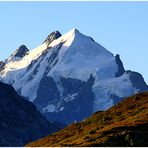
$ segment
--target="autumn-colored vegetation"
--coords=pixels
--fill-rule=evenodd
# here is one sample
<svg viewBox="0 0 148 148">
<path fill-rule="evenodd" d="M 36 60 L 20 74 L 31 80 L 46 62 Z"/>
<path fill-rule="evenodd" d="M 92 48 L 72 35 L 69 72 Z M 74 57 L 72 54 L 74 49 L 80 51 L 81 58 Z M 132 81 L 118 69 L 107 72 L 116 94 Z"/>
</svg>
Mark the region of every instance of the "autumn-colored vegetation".
<svg viewBox="0 0 148 148">
<path fill-rule="evenodd" d="M 108 110 L 106 111 L 99 111 L 95 113 L 89 118 L 79 123 L 75 123 L 56 133 L 50 135 L 37 141 L 28 144 L 27 146 L 40 146 L 44 147 L 53 146 L 148 146 L 148 96 L 148 92 L 144 92 L 146 93 L 140 93 L 136 95 L 129 97 L 120 103 L 114 106 Z"/>
</svg>

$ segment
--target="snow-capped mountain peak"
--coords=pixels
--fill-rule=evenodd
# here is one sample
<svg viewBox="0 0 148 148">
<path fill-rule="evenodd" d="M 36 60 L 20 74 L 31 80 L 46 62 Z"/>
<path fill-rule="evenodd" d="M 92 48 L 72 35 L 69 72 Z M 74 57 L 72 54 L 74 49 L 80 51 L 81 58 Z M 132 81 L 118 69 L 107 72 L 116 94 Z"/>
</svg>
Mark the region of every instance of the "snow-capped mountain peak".
<svg viewBox="0 0 148 148">
<path fill-rule="evenodd" d="M 64 77 L 69 77 L 79 79 L 86 81 L 89 79 L 90 74 L 91 74 L 98 79 L 97 72 L 100 69 L 104 69 L 107 64 L 111 65 L 115 65 L 113 69 L 113 66 L 112 69 L 108 70 L 112 73 L 110 76 L 114 76 L 115 71 L 117 71 L 117 69 L 114 58 L 113 54 L 97 43 L 95 42 L 89 37 L 80 33 L 77 29 L 73 29 L 67 33 L 57 40 L 55 42 L 59 40 L 65 41 L 64 42 L 60 50 L 58 56 L 58 60 L 59 59 L 57 63 L 51 71 L 51 74 L 53 69 L 54 73 L 53 76 L 59 72 L 60 72 L 60 76 L 62 73 Z M 98 77 L 100 77 L 105 78 L 106 74 L 103 74 Z M 110 67 L 106 67 L 107 69 Z M 56 73 L 55 69 L 57 69 Z"/>
<path fill-rule="evenodd" d="M 13 55 L 13 56 L 22 58 L 26 55 L 29 50 L 28 49 L 25 45 L 21 45 L 15 52 Z"/>
<path fill-rule="evenodd" d="M 4 63 L 6 64 L 7 63 L 13 60 L 14 61 L 20 60 L 21 59 L 28 54 L 29 50 L 25 45 L 21 45 L 8 59 L 6 59 Z"/>
<path fill-rule="evenodd" d="M 59 31 L 55 31 L 51 33 L 46 39 L 43 43 L 46 42 L 48 44 L 50 44 L 53 40 L 57 39 L 62 36 L 60 32 Z"/>
<path fill-rule="evenodd" d="M 12 84 L 15 88 L 17 92 L 26 97 L 35 104 L 38 109 L 49 119 L 67 123 L 71 123 L 75 120 L 81 120 L 87 117 L 97 110 L 103 110 L 107 109 L 120 101 L 125 97 L 138 92 L 148 90 L 148 88 L 141 75 L 137 73 L 131 71 L 130 73 L 125 70 L 122 62 L 119 55 L 114 56 L 112 53 L 96 42 L 90 37 L 82 34 L 76 29 L 71 29 L 68 33 L 61 35 L 59 31 L 52 32 L 42 44 L 36 48 L 27 52 L 23 58 L 19 58 L 19 60 L 9 60 L 3 67 L 0 71 L 0 80 L 6 83 Z"/>
</svg>

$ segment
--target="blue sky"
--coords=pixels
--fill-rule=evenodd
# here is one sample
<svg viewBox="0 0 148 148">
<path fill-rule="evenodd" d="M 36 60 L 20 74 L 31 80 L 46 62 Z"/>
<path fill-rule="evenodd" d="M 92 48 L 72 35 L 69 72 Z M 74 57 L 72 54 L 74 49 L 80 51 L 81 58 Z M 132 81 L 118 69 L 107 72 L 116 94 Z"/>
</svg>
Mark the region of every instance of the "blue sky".
<svg viewBox="0 0 148 148">
<path fill-rule="evenodd" d="M 147 67 L 148 59 L 148 20 L 148 2 L 70 2 L 23 2 L 0 2 L 0 60 L 7 58 L 10 54 L 22 44 L 24 44 L 30 49 L 34 48 L 42 43 L 47 36 L 51 32 L 55 30 L 59 30 L 63 34 L 67 32 L 73 28 L 77 28 L 80 32 L 89 36 L 93 37 L 96 41 L 109 50 L 114 54 L 119 53 L 122 60 L 125 68 L 140 72 L 143 76 L 146 82 L 148 83 L 148 71 Z"/>
</svg>

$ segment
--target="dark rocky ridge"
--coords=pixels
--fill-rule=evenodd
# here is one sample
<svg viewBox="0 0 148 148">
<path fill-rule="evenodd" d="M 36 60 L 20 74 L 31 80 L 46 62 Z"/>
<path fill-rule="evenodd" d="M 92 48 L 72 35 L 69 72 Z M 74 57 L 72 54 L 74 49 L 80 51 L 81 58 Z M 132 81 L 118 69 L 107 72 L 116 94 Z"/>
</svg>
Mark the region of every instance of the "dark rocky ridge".
<svg viewBox="0 0 148 148">
<path fill-rule="evenodd" d="M 46 39 L 43 43 L 46 42 L 49 44 L 54 40 L 57 39 L 62 36 L 60 32 L 59 31 L 55 31 L 51 33 Z"/>
<path fill-rule="evenodd" d="M 123 68 L 123 64 L 120 58 L 120 55 L 118 53 L 115 57 L 116 62 L 118 66 L 118 72 L 114 75 L 117 77 L 121 76 L 125 71 L 124 66 Z"/>
<path fill-rule="evenodd" d="M 14 53 L 12 56 L 17 57 L 23 58 L 27 53 L 29 51 L 27 47 L 25 45 L 21 45 Z"/>
<path fill-rule="evenodd" d="M 132 84 L 135 88 L 139 90 L 139 92 L 143 92 L 148 90 L 148 87 L 144 80 L 144 79 L 140 73 L 131 71 L 132 70 L 128 70 L 125 72 L 129 74 L 130 81 L 131 79 Z"/>
<path fill-rule="evenodd" d="M 60 124 L 56 124 L 55 122 L 48 122 L 36 109 L 34 105 L 30 102 L 26 100 L 21 97 L 15 92 L 14 88 L 9 85 L 0 82 L 0 146 L 23 146 L 27 143 L 38 139 L 50 133 L 52 133 L 62 128 Z"/>
<path fill-rule="evenodd" d="M 2 61 L 0 61 L 0 70 L 4 67 L 5 63 Z"/>
</svg>

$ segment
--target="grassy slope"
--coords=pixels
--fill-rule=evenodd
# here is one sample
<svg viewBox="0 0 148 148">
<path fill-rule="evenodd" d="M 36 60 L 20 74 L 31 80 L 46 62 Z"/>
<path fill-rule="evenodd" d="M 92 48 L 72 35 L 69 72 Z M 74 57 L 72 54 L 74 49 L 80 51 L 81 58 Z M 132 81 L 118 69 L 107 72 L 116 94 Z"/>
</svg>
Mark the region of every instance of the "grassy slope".
<svg viewBox="0 0 148 148">
<path fill-rule="evenodd" d="M 80 123 L 75 123 L 60 131 L 54 134 L 48 136 L 37 141 L 31 143 L 26 146 L 83 146 L 148 146 L 148 111 L 148 92 L 144 93 L 141 93 L 130 97 L 106 111 L 102 112 L 98 112 L 94 113 L 91 117 L 85 120 Z"/>
</svg>

